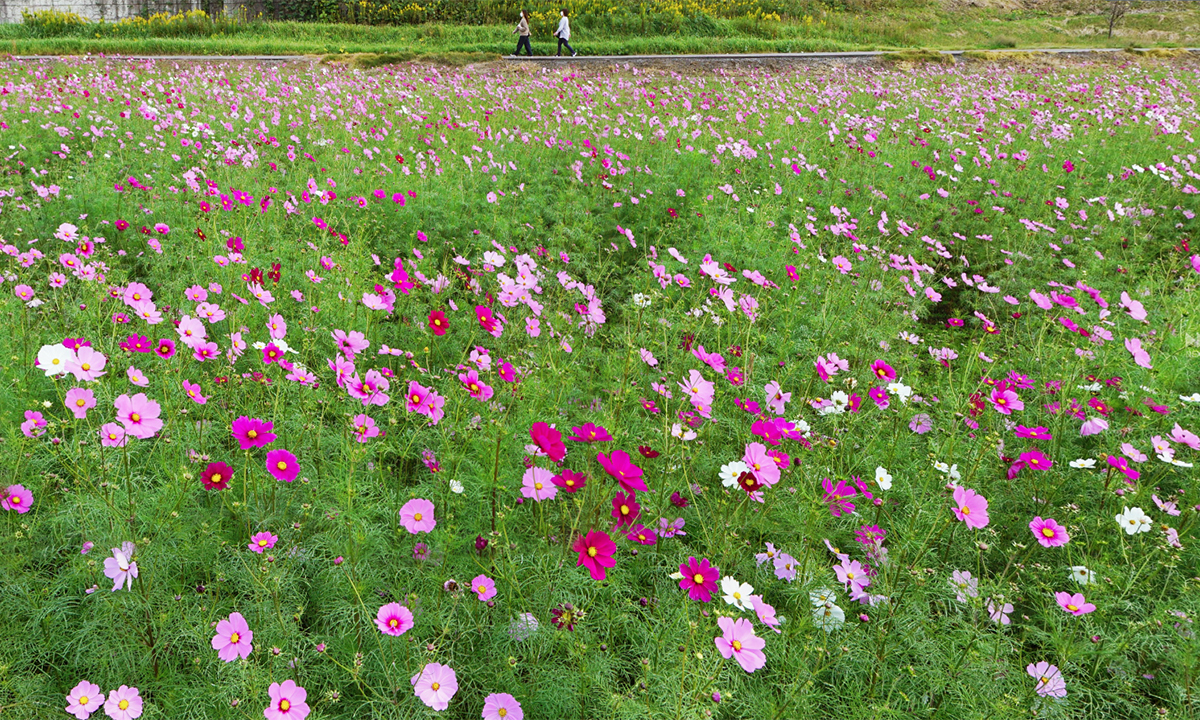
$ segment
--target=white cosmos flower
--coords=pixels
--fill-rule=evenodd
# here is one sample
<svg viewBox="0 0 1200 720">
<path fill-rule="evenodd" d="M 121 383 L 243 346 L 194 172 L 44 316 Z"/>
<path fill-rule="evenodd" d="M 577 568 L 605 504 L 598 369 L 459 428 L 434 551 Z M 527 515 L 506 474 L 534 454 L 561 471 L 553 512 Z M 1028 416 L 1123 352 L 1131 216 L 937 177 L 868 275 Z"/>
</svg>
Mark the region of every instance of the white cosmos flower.
<svg viewBox="0 0 1200 720">
<path fill-rule="evenodd" d="M 1074 468 L 1085 469 L 1091 469 L 1096 467 L 1096 460 L 1091 458 L 1081 458 L 1069 462 L 1069 465 Z"/>
<path fill-rule="evenodd" d="M 451 491 L 457 494 L 461 494 L 464 492 L 464 488 L 463 484 L 459 481 L 455 479 L 451 479 L 449 482 L 449 486 Z"/>
<path fill-rule="evenodd" d="M 734 461 L 721 466 L 720 476 L 723 486 L 728 487 L 736 487 L 738 484 L 738 478 L 744 473 L 749 471 L 748 465 L 741 461 Z"/>
<path fill-rule="evenodd" d="M 882 490 L 886 491 L 891 489 L 893 480 L 892 476 L 884 467 L 877 467 L 875 471 L 875 477 L 878 487 Z"/>
<path fill-rule="evenodd" d="M 820 588 L 810 592 L 810 601 L 815 608 L 823 607 L 827 604 L 836 602 L 836 594 L 834 590 L 827 588 Z"/>
<path fill-rule="evenodd" d="M 892 382 L 887 385 L 887 390 L 889 394 L 895 395 L 902 404 L 906 404 L 913 393 L 913 391 L 911 387 L 899 382 Z"/>
<path fill-rule="evenodd" d="M 740 610 L 753 610 L 753 601 L 751 597 L 754 591 L 753 587 L 746 583 L 740 583 L 731 576 L 724 576 L 721 581 L 721 589 L 723 594 L 723 598 L 727 603 L 736 607 Z"/>
<path fill-rule="evenodd" d="M 813 611 L 814 623 L 819 627 L 830 633 L 845 622 L 845 613 L 841 608 L 832 603 L 827 603 L 819 607 L 815 607 Z"/>
<path fill-rule="evenodd" d="M 1072 580 L 1081 585 L 1087 585 L 1094 582 L 1094 573 L 1085 566 L 1071 566 L 1071 576 Z"/>
<path fill-rule="evenodd" d="M 1179 398 L 1181 401 L 1189 403 L 1200 403 L 1200 393 L 1194 393 L 1188 396 L 1180 395 Z"/>
<path fill-rule="evenodd" d="M 37 366 L 45 372 L 45 376 L 49 377 L 65 373 L 69 362 L 76 360 L 76 353 L 59 343 L 51 345 L 43 345 L 37 354 Z"/>
<path fill-rule="evenodd" d="M 645 308 L 651 306 L 651 298 L 644 294 L 639 293 L 634 295 L 632 299 L 635 305 L 640 308 Z"/>
<path fill-rule="evenodd" d="M 1150 531 L 1152 522 L 1149 516 L 1139 507 L 1129 508 L 1124 506 L 1123 511 L 1124 512 L 1114 517 L 1128 535 L 1133 535 L 1139 533 Z"/>
</svg>

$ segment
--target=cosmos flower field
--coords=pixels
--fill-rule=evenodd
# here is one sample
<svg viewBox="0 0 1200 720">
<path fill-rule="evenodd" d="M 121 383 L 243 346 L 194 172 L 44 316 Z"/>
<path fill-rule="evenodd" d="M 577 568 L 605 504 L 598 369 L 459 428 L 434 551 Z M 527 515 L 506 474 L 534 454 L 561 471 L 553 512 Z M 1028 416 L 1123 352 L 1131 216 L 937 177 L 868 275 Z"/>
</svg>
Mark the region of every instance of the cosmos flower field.
<svg viewBox="0 0 1200 720">
<path fill-rule="evenodd" d="M 505 70 L 101 61 L 9 63 L 0 88 L 0 223 L 3 381 L 0 714 L 23 718 L 761 718 L 1182 718 L 1196 712 L 1200 392 L 1198 107 L 1198 64 L 1109 59 L 1035 66 L 814 67 L 787 71 Z"/>
</svg>

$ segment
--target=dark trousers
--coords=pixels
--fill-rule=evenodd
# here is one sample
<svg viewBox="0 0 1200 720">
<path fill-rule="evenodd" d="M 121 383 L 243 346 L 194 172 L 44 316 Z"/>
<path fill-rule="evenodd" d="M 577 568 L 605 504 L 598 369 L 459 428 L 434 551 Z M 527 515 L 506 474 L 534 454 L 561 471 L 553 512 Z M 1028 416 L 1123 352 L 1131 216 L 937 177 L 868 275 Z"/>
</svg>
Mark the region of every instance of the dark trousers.
<svg viewBox="0 0 1200 720">
<path fill-rule="evenodd" d="M 557 54 L 561 55 L 562 48 L 565 46 L 570 54 L 574 54 L 575 52 L 567 40 L 560 37 L 558 40 L 558 50 Z"/>
<path fill-rule="evenodd" d="M 526 35 L 527 36 L 519 36 L 518 46 L 515 54 L 519 56 L 523 46 L 525 48 L 529 56 L 533 55 L 530 43 L 530 36 Z"/>
</svg>

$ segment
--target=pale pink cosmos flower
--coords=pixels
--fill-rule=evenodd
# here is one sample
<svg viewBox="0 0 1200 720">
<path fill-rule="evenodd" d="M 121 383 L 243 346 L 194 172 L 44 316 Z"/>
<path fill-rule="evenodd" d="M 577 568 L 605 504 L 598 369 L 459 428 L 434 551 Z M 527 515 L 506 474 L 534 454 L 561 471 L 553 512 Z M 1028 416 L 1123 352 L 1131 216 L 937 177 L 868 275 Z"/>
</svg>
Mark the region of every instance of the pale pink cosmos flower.
<svg viewBox="0 0 1200 720">
<path fill-rule="evenodd" d="M 212 648 L 218 651 L 218 658 L 225 662 L 230 662 L 239 657 L 245 660 L 253 650 L 252 642 L 253 634 L 244 618 L 240 613 L 234 612 L 228 618 L 218 622 L 215 635 L 211 641 Z"/>
<path fill-rule="evenodd" d="M 353 419 L 353 431 L 356 441 L 360 443 L 366 443 L 368 439 L 380 436 L 381 432 L 372 418 L 365 414 L 358 414 Z"/>
<path fill-rule="evenodd" d="M 96 403 L 93 391 L 89 389 L 79 388 L 73 388 L 68 390 L 65 396 L 64 401 L 65 406 L 73 413 L 76 419 L 85 419 L 88 410 L 96 406 Z"/>
<path fill-rule="evenodd" d="M 353 360 L 358 352 L 362 352 L 370 346 L 370 342 L 362 332 L 352 331 L 348 333 L 342 330 L 336 330 L 331 334 L 338 346 L 339 352 L 348 359 Z"/>
<path fill-rule="evenodd" d="M 1052 697 L 1063 697 L 1067 695 L 1065 681 L 1057 667 L 1043 661 L 1036 664 L 1029 664 L 1026 669 L 1027 673 L 1037 681 L 1036 689 L 1037 695 Z"/>
<path fill-rule="evenodd" d="M 494 581 L 485 575 L 480 574 L 473 579 L 471 585 L 471 589 L 477 596 L 479 600 L 485 602 L 496 596 L 497 592 Z"/>
<path fill-rule="evenodd" d="M 118 690 L 113 691 L 109 694 L 104 706 L 106 714 L 113 720 L 135 720 L 141 716 L 143 711 L 143 702 L 136 687 L 121 685 Z"/>
<path fill-rule="evenodd" d="M 100 709 L 105 700 L 105 695 L 100 691 L 100 687 L 88 681 L 82 680 L 74 687 L 66 697 L 68 705 L 65 709 L 68 713 L 72 714 L 79 720 L 86 720 L 94 712 Z"/>
<path fill-rule="evenodd" d="M 447 710 L 450 701 L 457 691 L 458 685 L 455 671 L 447 665 L 432 662 L 425 665 L 423 669 L 411 678 L 411 682 L 414 688 L 414 694 L 418 697 L 428 706 L 436 711 Z"/>
<path fill-rule="evenodd" d="M 182 386 L 187 396 L 196 403 L 202 405 L 206 404 L 209 397 L 203 396 L 201 388 L 199 384 L 193 383 L 183 379 Z"/>
<path fill-rule="evenodd" d="M 133 542 L 125 541 L 120 548 L 112 548 L 113 556 L 105 559 L 104 564 L 104 570 L 105 576 L 114 581 L 113 592 L 118 591 L 124 583 L 127 590 L 132 590 L 132 580 L 138 577 L 138 568 L 133 559 L 137 548 Z"/>
<path fill-rule="evenodd" d="M 83 382 L 94 381 L 106 374 L 104 370 L 108 359 L 101 353 L 89 346 L 84 346 L 77 349 L 74 357 L 68 360 L 66 370 L 74 375 L 77 380 Z"/>
<path fill-rule="evenodd" d="M 717 622 L 723 634 L 715 639 L 715 644 L 722 656 L 728 660 L 732 656 L 747 673 L 751 673 L 755 670 L 764 667 L 766 663 L 765 654 L 761 651 L 765 646 L 765 640 L 756 636 L 750 621 L 743 618 L 734 619 L 727 617 L 720 617 Z"/>
<path fill-rule="evenodd" d="M 954 506 L 953 511 L 957 518 L 965 523 L 969 528 L 980 529 L 987 526 L 989 519 L 987 511 L 988 503 L 984 497 L 973 490 L 961 487 L 956 487 L 953 493 Z"/>
<path fill-rule="evenodd" d="M 482 381 L 479 377 L 478 373 L 475 369 L 471 369 L 464 373 L 459 373 L 458 378 L 471 397 L 482 402 L 486 402 L 492 398 L 494 393 L 493 388 Z"/>
<path fill-rule="evenodd" d="M 742 460 L 747 466 L 750 472 L 760 484 L 767 486 L 772 486 L 780 480 L 780 469 L 777 463 L 768 455 L 766 446 L 761 443 L 754 442 L 746 445 Z"/>
<path fill-rule="evenodd" d="M 768 407 L 776 414 L 781 415 L 785 412 L 785 407 L 792 397 L 790 392 L 784 393 L 779 383 L 775 381 L 772 381 L 764 386 L 764 390 Z"/>
<path fill-rule="evenodd" d="M 119 395 L 114 402 L 117 413 L 117 419 L 124 427 L 128 434 L 141 439 L 146 439 L 151 437 L 163 427 L 163 422 L 159 417 L 161 409 L 158 403 L 148 399 L 144 393 L 137 393 L 131 397 L 126 394 Z"/>
<path fill-rule="evenodd" d="M 385 635 L 398 636 L 402 635 L 414 626 L 414 617 L 409 609 L 397 603 L 392 602 L 379 608 L 375 622 L 379 630 Z"/>
<path fill-rule="evenodd" d="M 126 373 L 129 380 L 133 385 L 140 387 L 145 387 L 149 385 L 148 377 L 134 366 L 129 366 Z"/>
<path fill-rule="evenodd" d="M 1093 604 L 1086 602 L 1083 594 L 1079 593 L 1072 594 L 1065 592 L 1057 592 L 1055 596 L 1058 603 L 1065 611 L 1073 615 L 1077 616 L 1093 612 L 1097 607 Z"/>
<path fill-rule="evenodd" d="M 1184 445 L 1194 450 L 1200 450 L 1200 436 L 1182 428 L 1179 423 L 1175 423 L 1172 433 L 1168 438 L 1173 442 Z"/>
<path fill-rule="evenodd" d="M 554 499 L 558 491 L 558 487 L 552 483 L 554 472 L 538 467 L 531 467 L 523 474 L 521 492 L 523 496 L 539 502 Z"/>
<path fill-rule="evenodd" d="M 426 499 L 417 498 L 408 501 L 399 512 L 401 525 L 411 533 L 416 534 L 422 532 L 428 533 L 437 525 L 434 513 L 435 507 L 433 503 Z"/>
<path fill-rule="evenodd" d="M 494 693 L 486 696 L 482 711 L 482 720 L 523 720 L 523 711 L 521 705 L 512 695 L 505 693 Z"/>
<path fill-rule="evenodd" d="M 758 617 L 760 622 L 769 627 L 778 634 L 783 633 L 780 627 L 780 622 L 776 616 L 776 611 L 774 607 L 766 603 L 761 595 L 751 595 L 750 601 Z"/>
<path fill-rule="evenodd" d="M 1124 343 L 1125 347 L 1133 357 L 1134 363 L 1144 368 L 1152 369 L 1151 359 L 1148 353 L 1142 346 L 1142 340 L 1135 338 L 1127 338 Z"/>
<path fill-rule="evenodd" d="M 1069 540 L 1069 536 L 1065 528 L 1052 519 L 1043 519 L 1039 516 L 1028 524 L 1036 540 L 1044 547 L 1057 547 L 1066 544 Z"/>
<path fill-rule="evenodd" d="M 272 683 L 267 690 L 271 701 L 269 707 L 264 710 L 265 720 L 303 720 L 310 714 L 310 708 L 306 703 L 307 693 L 305 689 L 295 684 L 293 680 L 289 679 L 281 683 Z"/>
</svg>

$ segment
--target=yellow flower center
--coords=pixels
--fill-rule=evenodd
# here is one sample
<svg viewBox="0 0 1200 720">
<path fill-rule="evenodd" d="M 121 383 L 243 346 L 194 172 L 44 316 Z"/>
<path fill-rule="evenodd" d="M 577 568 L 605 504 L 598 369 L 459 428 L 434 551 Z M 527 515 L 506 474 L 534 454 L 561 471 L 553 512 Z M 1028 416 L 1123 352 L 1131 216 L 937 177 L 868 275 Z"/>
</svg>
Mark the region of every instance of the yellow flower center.
<svg viewBox="0 0 1200 720">
<path fill-rule="evenodd" d="M 215 483 L 219 483 L 222 479 L 222 475 L 219 473 L 214 473 L 211 477 L 210 482 Z"/>
<path fill-rule="evenodd" d="M 740 600 L 741 598 L 740 592 L 735 592 L 734 591 L 733 596 L 735 600 Z"/>
<path fill-rule="evenodd" d="M 1039 681 L 1043 684 L 1048 684 L 1050 681 L 1050 679 L 1046 677 L 1041 677 Z"/>
<path fill-rule="evenodd" d="M 136 413 L 132 413 L 130 417 L 130 419 L 134 422 L 140 422 L 141 418 L 140 419 L 140 414 Z"/>
<path fill-rule="evenodd" d="M 86 403 L 87 402 L 83 399 L 81 398 L 76 400 L 76 403 L 77 407 L 83 407 Z"/>
<path fill-rule="evenodd" d="M 263 539 L 262 539 L 258 541 L 258 545 L 261 547 L 265 547 L 267 544 L 267 540 Z"/>
<path fill-rule="evenodd" d="M 1055 534 L 1053 530 L 1045 526 L 1042 530 L 1043 535 L 1048 538 L 1053 538 Z"/>
<path fill-rule="evenodd" d="M 508 712 L 509 711 L 505 708 L 500 708 L 497 714 L 502 718 L 507 716 Z"/>
<path fill-rule="evenodd" d="M 281 699 L 279 706 L 279 711 L 287 712 L 290 708 L 290 702 L 286 699 Z"/>
<path fill-rule="evenodd" d="M 587 553 L 589 557 L 595 557 L 599 550 L 595 547 L 588 547 Z"/>
<path fill-rule="evenodd" d="M 732 646 L 735 651 L 740 651 L 742 648 L 742 642 L 736 640 L 732 642 Z"/>
<path fill-rule="evenodd" d="M 51 364 L 57 365 L 61 363 L 61 360 L 58 358 L 53 358 L 51 362 L 53 363 Z"/>
<path fill-rule="evenodd" d="M 431 689 L 435 691 L 439 690 L 440 688 L 440 683 L 434 681 L 431 685 Z"/>
<path fill-rule="evenodd" d="M 1065 607 L 1070 611 L 1074 612 L 1079 609 L 1077 605 L 1071 604 L 1069 604 Z"/>
<path fill-rule="evenodd" d="M 78 705 L 85 706 L 89 702 L 89 698 L 86 696 L 81 696 L 77 701 Z"/>
<path fill-rule="evenodd" d="M 644 533 L 639 533 L 637 538 L 641 541 L 645 541 L 646 537 Z"/>
<path fill-rule="evenodd" d="M 539 490 L 543 489 L 543 484 L 539 482 L 535 482 L 534 485 L 535 490 Z"/>
<path fill-rule="evenodd" d="M 257 431 L 255 430 L 249 430 L 247 433 L 247 437 L 251 439 L 255 439 L 257 436 Z"/>
<path fill-rule="evenodd" d="M 119 709 L 126 710 L 129 706 L 129 701 L 122 699 L 118 704 Z"/>
<path fill-rule="evenodd" d="M 965 506 L 960 509 L 961 514 L 968 515 L 970 514 L 970 508 Z"/>
<path fill-rule="evenodd" d="M 620 511 L 622 515 L 628 515 L 630 511 L 630 510 L 628 505 L 624 504 L 620 506 Z"/>
<path fill-rule="evenodd" d="M 278 470 L 282 471 L 287 469 L 288 465 L 285 461 L 279 461 L 276 466 Z"/>
<path fill-rule="evenodd" d="M 414 393 L 414 394 L 410 396 L 410 401 L 413 403 L 419 403 L 421 399 L 419 395 Z"/>
<path fill-rule="evenodd" d="M 574 487 L 575 483 L 576 482 L 572 479 L 567 479 L 565 483 L 568 487 Z"/>
<path fill-rule="evenodd" d="M 415 521 L 421 521 L 423 516 L 422 513 L 415 513 L 413 517 Z"/>
<path fill-rule="evenodd" d="M 855 576 L 853 572 L 847 572 L 846 574 L 849 579 L 854 580 Z"/>
<path fill-rule="evenodd" d="M 91 367 L 89 363 L 82 363 L 81 365 L 81 369 L 86 372 L 86 371 L 90 371 Z"/>
<path fill-rule="evenodd" d="M 399 623 L 398 619 L 394 618 L 391 618 L 388 623 L 390 627 L 394 628 L 398 627 Z"/>
<path fill-rule="evenodd" d="M 230 635 L 230 642 L 234 644 L 238 643 L 240 638 L 239 633 L 235 632 Z"/>
<path fill-rule="evenodd" d="M 696 584 L 703 584 L 704 578 L 702 574 L 696 573 L 693 578 L 693 582 Z"/>
<path fill-rule="evenodd" d="M 473 383 L 469 386 L 472 392 L 477 392 L 479 391 L 479 387 L 477 384 Z"/>
<path fill-rule="evenodd" d="M 487 592 L 487 590 L 486 586 L 481 584 L 477 589 L 477 593 L 483 594 Z"/>
</svg>

